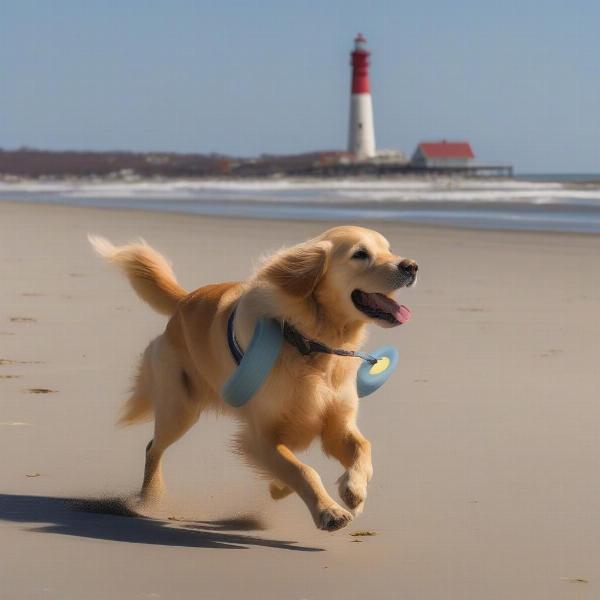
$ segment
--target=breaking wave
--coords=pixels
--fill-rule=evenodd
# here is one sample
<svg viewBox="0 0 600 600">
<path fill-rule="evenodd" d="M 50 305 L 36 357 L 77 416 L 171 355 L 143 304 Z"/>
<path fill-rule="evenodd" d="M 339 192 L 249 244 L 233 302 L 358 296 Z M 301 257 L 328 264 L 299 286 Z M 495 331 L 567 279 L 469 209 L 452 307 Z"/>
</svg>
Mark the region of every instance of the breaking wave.
<svg viewBox="0 0 600 600">
<path fill-rule="evenodd" d="M 584 183 L 553 181 L 464 179 L 448 177 L 368 180 L 345 179 L 309 180 L 276 179 L 260 180 L 152 180 L 120 181 L 94 180 L 0 181 L 0 199 L 118 208 L 154 210 L 210 215 L 281 219 L 360 220 L 397 220 L 481 228 L 529 229 L 600 232 L 600 183 Z"/>
</svg>

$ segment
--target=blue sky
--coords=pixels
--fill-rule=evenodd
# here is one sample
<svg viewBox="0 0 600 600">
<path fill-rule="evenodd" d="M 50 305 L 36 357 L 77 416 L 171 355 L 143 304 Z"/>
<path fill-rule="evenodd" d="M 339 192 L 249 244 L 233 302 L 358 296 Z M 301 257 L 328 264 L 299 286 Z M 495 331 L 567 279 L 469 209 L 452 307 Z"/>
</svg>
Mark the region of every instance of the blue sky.
<svg viewBox="0 0 600 600">
<path fill-rule="evenodd" d="M 349 99 L 349 51 L 356 31 L 365 33 L 372 51 L 372 85 L 377 146 L 411 152 L 419 139 L 470 139 L 479 159 L 513 162 L 520 172 L 600 172 L 600 1 L 465 0 L 441 1 L 254 1 L 58 0 L 3 0 L 0 21 L 0 148 L 27 146 L 57 149 L 114 149 L 216 152 L 241 155 L 345 148 Z"/>
</svg>

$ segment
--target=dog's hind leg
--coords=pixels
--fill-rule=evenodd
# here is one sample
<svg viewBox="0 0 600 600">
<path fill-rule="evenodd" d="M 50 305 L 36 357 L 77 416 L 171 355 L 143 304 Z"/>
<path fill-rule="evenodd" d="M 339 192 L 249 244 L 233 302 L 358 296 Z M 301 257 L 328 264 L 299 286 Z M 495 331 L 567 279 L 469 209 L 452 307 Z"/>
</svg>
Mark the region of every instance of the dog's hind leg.
<svg viewBox="0 0 600 600">
<path fill-rule="evenodd" d="M 161 466 L 162 456 L 166 449 L 184 435 L 197 421 L 204 405 L 202 401 L 202 391 L 195 386 L 190 375 L 181 365 L 174 353 L 165 341 L 159 338 L 151 350 L 150 357 L 152 368 L 152 382 L 147 387 L 151 392 L 155 415 L 154 436 L 147 446 L 144 476 L 141 493 L 142 501 L 147 502 L 159 499 L 164 489 Z"/>
<path fill-rule="evenodd" d="M 154 436 L 147 446 L 145 468 L 141 494 L 142 498 L 145 502 L 158 500 L 162 496 L 164 489 L 161 464 L 161 460 L 165 450 L 184 435 L 197 421 L 200 415 L 200 403 L 186 398 L 172 397 L 167 400 L 168 404 L 156 410 Z"/>
</svg>

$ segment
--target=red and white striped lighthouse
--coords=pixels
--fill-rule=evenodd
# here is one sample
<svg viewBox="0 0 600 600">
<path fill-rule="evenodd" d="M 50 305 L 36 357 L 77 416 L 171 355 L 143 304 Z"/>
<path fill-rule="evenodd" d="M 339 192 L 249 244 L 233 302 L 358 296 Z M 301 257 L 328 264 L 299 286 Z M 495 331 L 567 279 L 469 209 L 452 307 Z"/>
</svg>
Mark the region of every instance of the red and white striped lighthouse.
<svg viewBox="0 0 600 600">
<path fill-rule="evenodd" d="M 359 33 L 354 40 L 355 46 L 351 54 L 352 78 L 348 151 L 358 159 L 372 158 L 376 155 L 372 104 L 369 80 L 369 58 L 370 52 L 365 48 L 367 40 Z"/>
</svg>

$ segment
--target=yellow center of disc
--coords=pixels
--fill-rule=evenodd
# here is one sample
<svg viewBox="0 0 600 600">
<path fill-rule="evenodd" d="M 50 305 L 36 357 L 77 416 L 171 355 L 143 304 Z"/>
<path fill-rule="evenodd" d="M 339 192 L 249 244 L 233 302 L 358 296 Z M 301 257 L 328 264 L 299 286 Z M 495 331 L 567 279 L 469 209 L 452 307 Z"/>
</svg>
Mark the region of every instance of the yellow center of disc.
<svg viewBox="0 0 600 600">
<path fill-rule="evenodd" d="M 388 367 L 390 363 L 390 359 L 384 356 L 378 359 L 377 363 L 373 365 L 369 371 L 369 375 L 377 375 L 385 371 Z"/>
</svg>

